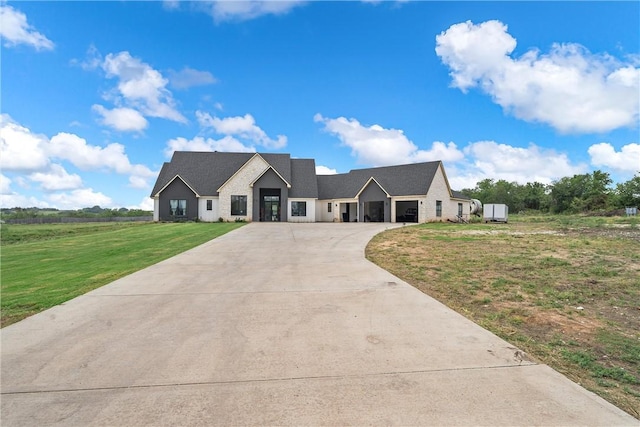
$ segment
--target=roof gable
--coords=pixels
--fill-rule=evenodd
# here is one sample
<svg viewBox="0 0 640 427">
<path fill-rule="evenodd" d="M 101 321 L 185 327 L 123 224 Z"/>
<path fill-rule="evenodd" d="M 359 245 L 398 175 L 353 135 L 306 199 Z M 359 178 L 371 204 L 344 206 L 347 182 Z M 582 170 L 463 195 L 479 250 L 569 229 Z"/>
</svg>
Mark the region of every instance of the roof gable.
<svg viewBox="0 0 640 427">
<path fill-rule="evenodd" d="M 356 198 L 367 184 L 372 177 L 376 182 L 390 197 L 397 196 L 426 195 L 441 164 L 439 161 L 430 162 L 352 170 L 347 174 L 327 175 L 318 175 L 319 198 L 324 199 Z"/>
<path fill-rule="evenodd" d="M 249 187 L 253 187 L 256 182 L 270 170 L 271 170 L 286 184 L 287 188 L 291 188 L 291 184 L 285 180 L 282 176 L 274 167 L 270 165 L 253 180 L 251 182 Z"/>
<path fill-rule="evenodd" d="M 176 151 L 173 155 L 171 161 L 163 165 L 153 190 L 152 197 L 172 179 L 177 175 L 190 184 L 194 191 L 201 196 L 213 196 L 218 195 L 217 189 L 246 162 L 255 154 L 253 153 L 192 152 Z"/>
<path fill-rule="evenodd" d="M 177 179 L 179 179 L 197 196 L 195 197 L 200 197 L 200 196 L 196 190 L 186 181 L 179 175 L 177 175 L 168 182 L 160 189 L 155 193 L 151 195 L 154 197 L 159 196 L 159 194 L 163 191 L 169 186 Z"/>
<path fill-rule="evenodd" d="M 361 194 L 372 182 L 376 184 L 386 195 L 387 197 L 391 197 L 391 196 L 380 184 L 376 179 L 372 176 L 360 190 L 356 195 L 355 198 L 359 198 Z"/>
<path fill-rule="evenodd" d="M 218 187 L 216 191 L 218 192 L 226 185 L 233 180 L 242 173 L 243 169 L 246 169 L 250 163 L 251 163 L 255 160 L 261 160 L 268 165 L 268 164 L 258 153 L 254 153 L 251 157 L 236 170 Z M 265 171 L 268 169 L 266 167 Z"/>
</svg>

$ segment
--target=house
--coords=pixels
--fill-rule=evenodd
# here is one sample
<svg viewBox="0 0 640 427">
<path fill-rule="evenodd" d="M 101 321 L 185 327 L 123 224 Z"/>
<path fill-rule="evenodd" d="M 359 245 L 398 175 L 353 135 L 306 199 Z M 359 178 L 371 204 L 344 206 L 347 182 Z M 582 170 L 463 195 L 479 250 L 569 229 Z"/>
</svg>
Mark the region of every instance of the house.
<svg viewBox="0 0 640 427">
<path fill-rule="evenodd" d="M 258 153 L 198 152 L 175 151 L 170 162 L 164 163 L 151 194 L 154 201 L 154 220 L 163 221 L 179 219 L 209 221 L 226 220 L 305 222 L 424 222 L 450 220 L 468 217 L 471 207 L 471 199 L 450 189 L 442 162 L 438 161 L 353 170 L 347 173 L 332 175 L 316 175 L 314 159 L 294 159 L 288 154 Z"/>
</svg>

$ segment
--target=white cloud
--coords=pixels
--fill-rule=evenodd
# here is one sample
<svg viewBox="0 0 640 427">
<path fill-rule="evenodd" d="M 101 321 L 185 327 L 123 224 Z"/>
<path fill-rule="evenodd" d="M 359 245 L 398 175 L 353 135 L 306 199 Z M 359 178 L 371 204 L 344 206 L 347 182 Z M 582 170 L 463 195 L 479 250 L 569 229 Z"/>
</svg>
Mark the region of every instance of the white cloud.
<svg viewBox="0 0 640 427">
<path fill-rule="evenodd" d="M 116 143 L 109 144 L 105 147 L 101 147 L 87 144 L 86 140 L 74 134 L 61 132 L 51 138 L 48 150 L 51 156 L 60 159 L 67 160 L 77 167 L 83 170 L 100 170 L 113 171 L 119 174 L 129 174 L 141 177 L 149 177 L 156 176 L 154 172 L 144 165 L 130 163 L 128 156 L 125 153 L 125 148 L 122 144 Z"/>
<path fill-rule="evenodd" d="M 129 183 L 130 187 L 138 189 L 142 189 L 149 188 L 149 181 L 142 177 L 133 175 L 129 177 Z"/>
<path fill-rule="evenodd" d="M 0 207 L 7 208 L 21 207 L 23 208 L 30 207 L 47 208 L 52 206 L 48 202 L 41 200 L 31 196 L 25 196 L 20 194 L 14 193 L 9 194 L 0 194 Z"/>
<path fill-rule="evenodd" d="M 70 60 L 70 64 L 76 66 L 80 66 L 83 70 L 87 71 L 91 71 L 96 69 L 100 67 L 103 62 L 103 57 L 95 46 L 96 45 L 91 44 L 87 50 L 85 59 L 80 60 L 75 58 Z"/>
<path fill-rule="evenodd" d="M 187 89 L 191 87 L 213 84 L 217 82 L 217 79 L 209 72 L 196 70 L 189 67 L 185 67 L 179 71 L 169 70 L 169 76 L 170 84 L 177 89 Z"/>
<path fill-rule="evenodd" d="M 618 172 L 627 172 L 633 174 L 640 172 L 640 144 L 636 143 L 632 143 L 622 146 L 619 152 L 610 144 L 603 142 L 590 146 L 588 152 L 591 158 L 592 165 L 599 167 L 603 167 L 612 169 Z"/>
<path fill-rule="evenodd" d="M 255 147 L 243 145 L 241 142 L 230 136 L 226 136 L 219 140 L 215 140 L 211 138 L 196 137 L 190 140 L 182 137 L 175 138 L 168 141 L 164 152 L 167 157 L 171 157 L 174 151 L 199 151 L 210 152 L 214 151 L 227 152 L 255 152 Z"/>
<path fill-rule="evenodd" d="M 92 109 L 102 116 L 101 124 L 114 128 L 119 131 L 142 131 L 148 126 L 148 122 L 141 113 L 133 109 L 124 107 L 108 110 L 101 105 L 93 105 Z"/>
<path fill-rule="evenodd" d="M 27 22 L 27 18 L 25 14 L 6 4 L 0 4 L 0 36 L 5 39 L 4 45 L 9 47 L 21 44 L 29 45 L 33 47 L 37 50 L 52 50 L 55 44 L 45 36 L 40 33 Z"/>
<path fill-rule="evenodd" d="M 473 188 L 478 181 L 486 178 L 524 184 L 528 182 L 539 182 L 545 184 L 549 184 L 562 177 L 585 173 L 589 170 L 586 164 L 573 164 L 566 154 L 532 144 L 527 147 L 516 147 L 506 144 L 500 144 L 494 141 L 477 141 L 469 144 L 463 149 L 466 159 L 451 166 L 447 164 L 447 173 L 453 188 Z"/>
<path fill-rule="evenodd" d="M 30 175 L 29 177 L 32 181 L 39 182 L 43 190 L 48 191 L 73 190 L 82 187 L 82 180 L 80 176 L 76 174 L 69 174 L 60 164 L 51 164 L 48 172 L 36 172 Z"/>
<path fill-rule="evenodd" d="M 325 118 L 319 114 L 315 114 L 314 121 L 323 123 L 325 131 L 338 137 L 344 145 L 350 147 L 359 164 L 373 166 L 380 166 L 438 160 L 456 161 L 463 158 L 463 154 L 452 141 L 447 144 L 441 142 L 434 142 L 430 150 L 421 150 L 410 140 L 406 136 L 402 130 L 394 129 L 386 129 L 379 125 L 365 126 L 355 119 L 348 119 L 341 117 L 335 119 Z"/>
<path fill-rule="evenodd" d="M 153 211 L 154 209 L 154 204 L 153 200 L 149 197 L 144 197 L 138 205 L 134 205 L 126 207 L 131 210 L 135 209 L 138 209 L 148 211 Z"/>
<path fill-rule="evenodd" d="M 117 95 L 115 99 L 116 105 L 123 102 L 127 107 L 136 109 L 146 116 L 161 118 L 183 123 L 187 122 L 186 118 L 176 109 L 175 102 L 171 93 L 167 88 L 168 80 L 163 77 L 161 73 L 139 59 L 131 56 L 129 52 L 124 51 L 117 54 L 108 54 L 102 63 L 102 67 L 108 78 L 118 78 Z"/>
<path fill-rule="evenodd" d="M 47 167 L 49 162 L 45 150 L 48 139 L 44 136 L 32 133 L 29 129 L 13 121 L 10 116 L 3 114 L 0 117 L 0 156 L 3 170 L 12 171 L 36 171 Z"/>
<path fill-rule="evenodd" d="M 256 125 L 255 120 L 252 115 L 246 114 L 243 116 L 229 117 L 221 119 L 201 111 L 196 111 L 196 116 L 199 124 L 204 128 L 210 128 L 214 129 L 216 133 L 229 136 L 234 136 L 252 141 L 254 143 L 269 149 L 280 149 L 287 145 L 287 137 L 279 134 L 275 140 L 270 138 L 261 128 Z"/>
<path fill-rule="evenodd" d="M 333 169 L 326 166 L 321 165 L 317 165 L 316 168 L 316 174 L 319 175 L 333 175 L 338 173 L 336 169 Z"/>
<path fill-rule="evenodd" d="M 90 188 L 84 188 L 71 191 L 72 192 L 51 194 L 48 198 L 58 209 L 79 209 L 92 206 L 110 207 L 113 203 L 111 198 L 100 192 L 97 192 Z"/>
<path fill-rule="evenodd" d="M 163 0 L 163 7 L 168 10 L 174 10 L 179 8 L 180 6 L 180 0 Z"/>
<path fill-rule="evenodd" d="M 352 149 L 352 153 L 360 163 L 370 166 L 380 166 L 427 161 L 441 160 L 445 163 L 450 184 L 454 189 L 473 188 L 477 182 L 487 178 L 525 184 L 529 182 L 539 182 L 549 184 L 562 177 L 588 172 L 587 164 L 574 164 L 565 153 L 531 144 L 527 147 L 516 147 L 491 141 L 479 141 L 470 143 L 460 150 L 454 142 L 445 143 L 438 141 L 433 142 L 429 150 L 421 150 L 407 138 L 402 130 L 383 128 L 379 125 L 363 126 L 357 120 L 340 117 L 336 119 L 327 119 L 316 113 L 315 120 L 324 124 L 326 131 L 338 137 L 344 144 Z"/>
<path fill-rule="evenodd" d="M 104 147 L 88 144 L 86 140 L 74 134 L 68 133 L 59 133 L 50 139 L 43 135 L 34 134 L 27 128 L 13 121 L 10 116 L 3 114 L 0 118 L 1 123 L 0 134 L 0 156 L 3 170 L 25 174 L 12 177 L 20 186 L 28 188 L 28 181 L 39 183 L 41 188 L 46 191 L 77 190 L 82 186 L 82 178 L 76 174 L 69 174 L 62 164 L 52 162 L 55 160 L 70 163 L 83 171 L 100 171 L 125 175 L 129 175 L 130 185 L 135 188 L 148 188 L 148 180 L 156 176 L 156 172 L 152 171 L 145 165 L 131 163 L 122 144 L 112 143 Z M 19 199 L 17 195 L 10 193 L 13 201 L 29 199 Z M 68 194 L 89 194 L 76 192 Z"/>
<path fill-rule="evenodd" d="M 22 188 L 26 189 L 30 189 L 30 184 L 28 180 L 23 176 L 19 176 L 21 175 L 17 176 L 14 176 L 14 177 L 16 184 Z"/>
<path fill-rule="evenodd" d="M 195 3 L 196 7 L 200 8 L 211 15 L 216 23 L 227 21 L 244 21 L 257 18 L 266 15 L 282 15 L 287 13 L 296 7 L 305 3 L 304 1 L 294 0 L 289 1 L 271 0 L 265 1 L 247 0 L 233 1 L 224 0 L 220 1 L 203 1 Z"/>
<path fill-rule="evenodd" d="M 101 124 L 124 132 L 139 132 L 147 128 L 148 124 L 146 117 L 152 117 L 165 119 L 181 123 L 187 123 L 187 119 L 179 112 L 172 94 L 167 88 L 169 81 L 162 74 L 140 59 L 133 57 L 128 51 L 123 51 L 116 54 L 112 53 L 103 58 L 95 46 L 91 45 L 88 50 L 84 60 L 72 59 L 71 64 L 80 66 L 85 70 L 93 70 L 100 68 L 104 71 L 107 78 L 117 79 L 117 86 L 104 94 L 102 98 L 113 103 L 115 107 L 110 109 L 100 105 L 93 105 L 92 109 L 102 116 Z M 174 72 L 174 86 L 181 88 L 210 83 L 216 79 L 209 73 L 186 68 L 179 72 Z"/>
<path fill-rule="evenodd" d="M 0 173 L 0 195 L 7 195 L 11 194 L 11 184 L 12 180 Z"/>
<path fill-rule="evenodd" d="M 577 44 L 554 44 L 548 54 L 542 54 L 535 50 L 530 50 L 518 58 L 510 57 L 516 46 L 516 41 L 507 31 L 507 26 L 499 21 L 489 21 L 478 24 L 469 21 L 453 25 L 436 37 L 436 52 L 444 64 L 450 68 L 453 86 L 465 91 L 478 86 L 506 111 L 523 120 L 548 124 L 561 132 L 606 132 L 617 128 L 637 125 L 639 116 L 640 69 L 630 63 L 624 63 L 606 54 L 596 55 Z"/>
<path fill-rule="evenodd" d="M 440 141 L 434 141 L 430 150 L 420 150 L 420 156 L 425 159 L 419 161 L 432 161 L 437 160 L 454 162 L 460 160 L 464 157 L 463 153 L 459 150 L 454 142 L 445 143 Z"/>
</svg>

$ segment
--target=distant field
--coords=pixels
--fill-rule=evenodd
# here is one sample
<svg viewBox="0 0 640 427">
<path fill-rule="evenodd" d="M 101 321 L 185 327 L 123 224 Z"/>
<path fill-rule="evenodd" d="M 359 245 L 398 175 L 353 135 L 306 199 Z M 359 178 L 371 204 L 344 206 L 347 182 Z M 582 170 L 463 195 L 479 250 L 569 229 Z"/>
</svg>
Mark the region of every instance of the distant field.
<svg viewBox="0 0 640 427">
<path fill-rule="evenodd" d="M 640 228 L 635 218 L 593 218 L 574 216 L 549 216 L 525 217 L 511 216 L 509 224 L 426 224 L 390 230 L 375 237 L 367 247 L 367 258 L 525 351 L 535 359 L 547 364 L 638 418 L 640 409 Z"/>
<path fill-rule="evenodd" d="M 85 224 L 1 225 L 2 247 L 0 253 L 1 279 L 1 323 L 3 327 L 92 290 L 131 273 L 187 250 L 239 227 L 242 223 L 91 223 Z"/>
</svg>

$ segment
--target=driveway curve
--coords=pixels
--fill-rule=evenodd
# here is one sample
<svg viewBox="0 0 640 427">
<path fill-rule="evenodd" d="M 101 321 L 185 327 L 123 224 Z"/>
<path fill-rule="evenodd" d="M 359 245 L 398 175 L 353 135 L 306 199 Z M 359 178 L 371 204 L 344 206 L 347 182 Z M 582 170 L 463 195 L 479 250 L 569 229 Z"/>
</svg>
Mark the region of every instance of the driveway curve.
<svg viewBox="0 0 640 427">
<path fill-rule="evenodd" d="M 639 425 L 639 421 L 546 366 L 529 361 L 519 350 L 363 258 L 368 240 L 390 224 L 326 224 L 254 223 L 1 330 L 1 425 L 6 426 L 61 425 L 434 425 Z"/>
</svg>

